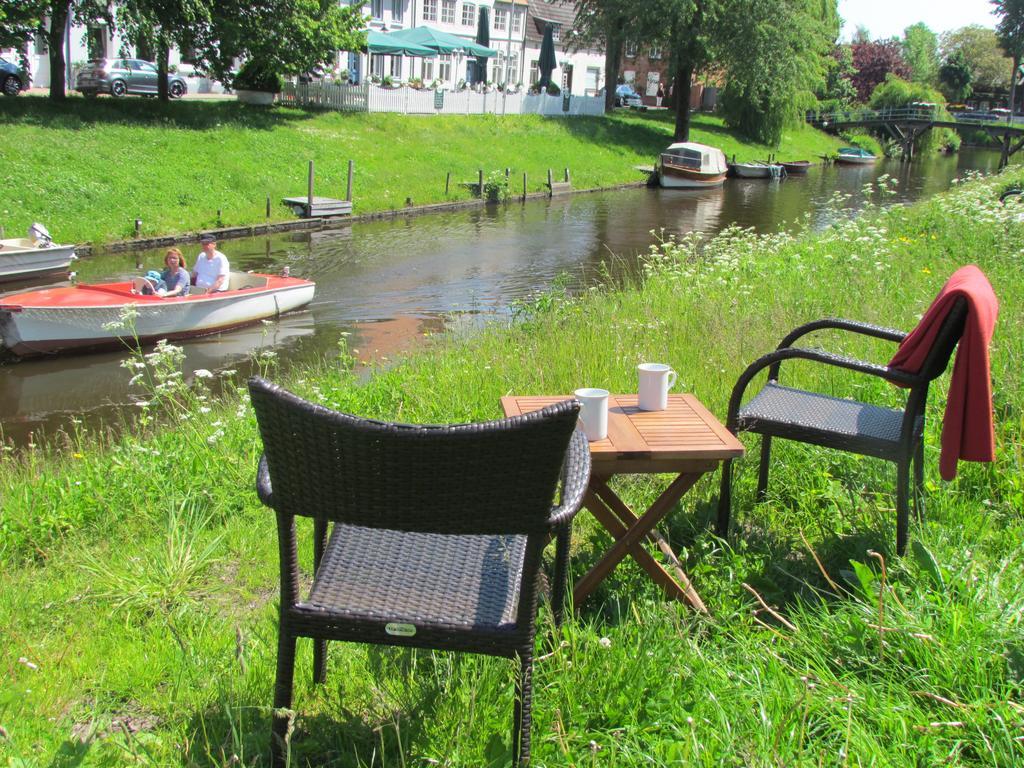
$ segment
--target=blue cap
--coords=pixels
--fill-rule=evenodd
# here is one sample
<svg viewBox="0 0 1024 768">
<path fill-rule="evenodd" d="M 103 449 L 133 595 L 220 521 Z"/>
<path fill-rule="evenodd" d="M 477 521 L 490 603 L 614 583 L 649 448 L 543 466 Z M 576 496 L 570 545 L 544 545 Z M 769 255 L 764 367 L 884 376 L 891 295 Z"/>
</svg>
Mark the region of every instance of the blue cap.
<svg viewBox="0 0 1024 768">
<path fill-rule="evenodd" d="M 155 270 L 151 270 L 147 272 L 145 277 L 150 280 L 158 280 L 162 279 L 160 272 Z"/>
</svg>

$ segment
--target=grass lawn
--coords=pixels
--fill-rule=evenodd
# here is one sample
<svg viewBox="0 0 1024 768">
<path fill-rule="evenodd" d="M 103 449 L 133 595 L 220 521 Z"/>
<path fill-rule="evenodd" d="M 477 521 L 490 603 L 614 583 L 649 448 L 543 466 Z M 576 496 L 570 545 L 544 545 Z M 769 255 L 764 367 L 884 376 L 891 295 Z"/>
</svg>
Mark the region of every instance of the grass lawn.
<svg viewBox="0 0 1024 768">
<path fill-rule="evenodd" d="M 999 458 L 993 465 L 963 464 L 953 483 L 938 479 L 937 452 L 948 374 L 932 389 L 928 410 L 925 521 L 911 523 L 912 550 L 903 559 L 894 556 L 894 470 L 888 463 L 783 442 L 777 445 L 768 500 L 754 504 L 756 460 L 741 461 L 737 470 L 734 534 L 727 543 L 711 535 L 718 478 L 703 479 L 674 513 L 666 531 L 713 615 L 706 618 L 666 601 L 634 564 L 627 560 L 555 637 L 545 610 L 534 678 L 535 766 L 1012 766 L 1024 761 L 1024 223 L 997 196 L 1023 169 L 993 179 L 972 181 L 915 207 L 871 211 L 810 236 L 726 230 L 697 259 L 691 240 L 656 248 L 641 282 L 567 296 L 555 290 L 521 306 L 518 321 L 468 338 L 437 338 L 433 347 L 367 379 L 354 376 L 346 349 L 317 368 L 292 372 L 288 385 L 317 402 L 366 416 L 432 423 L 496 417 L 500 395 L 562 392 L 585 384 L 630 391 L 637 362 L 659 360 L 677 368 L 682 389 L 693 392 L 721 418 L 738 372 L 800 322 L 835 314 L 910 329 L 951 271 L 973 261 L 988 274 L 1002 305 L 991 352 Z M 245 392 L 219 401 L 177 383 L 173 353 L 143 364 L 139 399 L 175 401 L 173 429 L 153 419 L 153 405 L 141 406 L 142 424 L 114 443 L 94 435 L 69 434 L 65 444 L 0 458 L 0 624 L 3 628 L 0 765 L 266 765 L 276 642 L 277 551 L 274 517 L 257 501 L 253 479 L 260 446 Z M 502 660 L 332 643 L 326 686 L 311 686 L 311 642 L 299 642 L 293 765 L 499 767 L 507 762 L 514 666 Z M 890 386 L 840 370 L 787 364 L 782 375 L 791 384 L 895 405 L 903 394 Z M 609 543 L 585 511 L 574 526 L 573 572 L 580 575 Z M 884 363 L 893 348 L 877 340 L 820 334 L 814 341 L 832 350 Z M 617 478 L 616 489 L 632 506 L 646 507 L 667 479 Z M 786 622 L 761 611 L 744 584 L 754 587 Z M 303 526 L 306 577 L 311 559 L 311 531 Z M 274 379 L 273 356 L 261 360 Z M 752 457 L 758 441 L 744 438 Z"/>
<path fill-rule="evenodd" d="M 217 226 L 218 209 L 224 226 L 264 223 L 266 195 L 272 197 L 272 220 L 294 219 L 279 199 L 306 193 L 308 160 L 315 161 L 318 195 L 344 198 L 348 159 L 355 160 L 355 210 L 362 213 L 403 208 L 409 198 L 417 205 L 470 198 L 459 182 L 476 181 L 478 171 L 512 170 L 512 191 L 521 193 L 523 172 L 527 174 L 529 191 L 540 191 L 550 167 L 559 179 L 563 168 L 570 167 L 575 188 L 607 186 L 640 180 L 635 164 L 652 165 L 657 153 L 669 143 L 673 125 L 670 115 L 621 111 L 601 118 L 549 119 L 532 116 L 405 116 L 393 114 L 352 114 L 252 107 L 234 102 L 175 102 L 166 104 L 140 99 L 86 101 L 75 96 L 59 107 L 40 97 L 24 98 L 0 102 L 0 164 L 4 169 L 0 223 L 8 233 L 22 233 L 33 221 L 44 221 L 58 241 L 105 243 L 133 236 L 135 218 L 141 218 L 143 236 L 192 231 Z M 809 158 L 836 151 L 836 139 L 806 127 L 787 132 L 780 149 L 744 142 L 713 116 L 694 115 L 693 140 L 712 144 L 741 160 L 764 158 L 773 150 L 782 158 Z M 451 191 L 445 196 L 445 177 L 452 172 Z"/>
</svg>

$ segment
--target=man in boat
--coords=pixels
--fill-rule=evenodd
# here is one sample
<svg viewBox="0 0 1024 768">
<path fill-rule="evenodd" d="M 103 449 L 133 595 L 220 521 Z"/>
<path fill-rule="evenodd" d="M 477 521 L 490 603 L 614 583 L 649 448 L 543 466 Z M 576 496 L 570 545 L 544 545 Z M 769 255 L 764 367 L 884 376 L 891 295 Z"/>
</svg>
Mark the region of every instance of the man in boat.
<svg viewBox="0 0 1024 768">
<path fill-rule="evenodd" d="M 192 280 L 197 288 L 205 288 L 209 292 L 226 291 L 229 287 L 229 263 L 227 257 L 216 248 L 216 238 L 210 234 L 203 234 L 200 238 L 202 252 L 197 256 L 192 273 Z"/>
</svg>

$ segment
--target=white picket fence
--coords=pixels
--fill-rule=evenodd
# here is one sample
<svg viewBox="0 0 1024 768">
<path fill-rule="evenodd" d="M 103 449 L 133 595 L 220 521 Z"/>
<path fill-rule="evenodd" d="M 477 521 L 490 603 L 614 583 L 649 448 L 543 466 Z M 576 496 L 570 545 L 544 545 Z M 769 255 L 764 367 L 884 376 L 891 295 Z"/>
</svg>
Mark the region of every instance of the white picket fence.
<svg viewBox="0 0 1024 768">
<path fill-rule="evenodd" d="M 600 96 L 587 97 L 538 94 L 487 92 L 482 93 L 470 90 L 452 91 L 419 90 L 406 86 L 387 88 L 368 83 L 360 85 L 342 85 L 330 83 L 287 83 L 279 98 L 282 103 L 325 108 L 343 111 L 392 112 L 408 114 L 535 114 L 552 117 L 594 115 L 604 115 L 604 99 Z"/>
</svg>

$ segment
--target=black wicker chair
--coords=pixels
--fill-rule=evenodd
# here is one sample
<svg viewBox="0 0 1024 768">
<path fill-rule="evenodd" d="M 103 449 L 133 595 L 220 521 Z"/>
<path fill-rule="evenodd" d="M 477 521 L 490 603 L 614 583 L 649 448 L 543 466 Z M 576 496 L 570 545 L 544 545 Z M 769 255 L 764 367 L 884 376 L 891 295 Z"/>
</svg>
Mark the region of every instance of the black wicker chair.
<svg viewBox="0 0 1024 768">
<path fill-rule="evenodd" d="M 485 423 L 442 426 L 405 425 L 367 420 L 316 406 L 258 377 L 248 383 L 265 451 L 258 468 L 257 489 L 262 502 L 275 510 L 278 522 L 281 578 L 279 641 L 272 741 L 273 764 L 285 763 L 288 719 L 281 711 L 291 709 L 296 637 L 314 638 L 314 682 L 325 682 L 327 640 L 336 640 L 472 652 L 519 659 L 512 747 L 514 765 L 528 765 L 530 745 L 531 673 L 543 549 L 552 536 L 557 539 L 552 597 L 554 620 L 561 621 L 567 574 L 570 521 L 581 505 L 590 474 L 590 453 L 585 439 L 577 429 L 578 403 L 568 400 L 528 415 Z M 295 519 L 297 515 L 314 519 L 314 577 L 308 598 L 299 595 Z M 560 505 L 551 506 L 561 477 Z"/>
<path fill-rule="evenodd" d="M 910 480 L 910 468 L 914 468 L 915 507 L 920 516 L 923 478 L 923 440 L 925 403 L 930 382 L 942 374 L 963 331 L 967 310 L 966 300 L 960 298 L 947 316 L 920 371 L 914 374 L 821 351 L 791 346 L 802 336 L 823 329 L 838 329 L 900 343 L 908 335 L 900 331 L 847 320 L 827 319 L 803 325 L 786 336 L 775 351 L 750 364 L 732 390 L 726 425 L 731 432 L 750 431 L 763 435 L 757 492 L 757 501 L 763 501 L 767 490 L 772 437 L 780 437 L 888 460 L 897 464 L 897 553 L 904 554 L 908 537 Z M 892 409 L 782 386 L 778 381 L 781 362 L 795 359 L 814 361 L 876 376 L 909 389 L 904 409 Z M 731 510 L 731 460 L 723 463 L 718 514 L 717 535 L 727 537 Z M 763 389 L 744 405 L 740 405 L 750 380 L 768 367 L 768 380 Z"/>
</svg>

